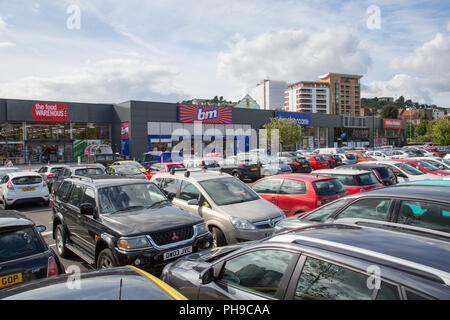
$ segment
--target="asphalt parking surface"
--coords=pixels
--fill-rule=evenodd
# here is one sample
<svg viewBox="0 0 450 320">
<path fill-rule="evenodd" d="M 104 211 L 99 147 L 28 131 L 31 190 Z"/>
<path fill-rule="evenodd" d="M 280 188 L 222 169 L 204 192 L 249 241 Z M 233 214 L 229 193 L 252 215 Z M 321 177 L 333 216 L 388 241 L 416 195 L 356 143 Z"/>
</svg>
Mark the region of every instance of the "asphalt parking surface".
<svg viewBox="0 0 450 320">
<path fill-rule="evenodd" d="M 18 205 L 12 208 L 12 210 L 16 210 L 24 214 L 29 218 L 34 221 L 36 225 L 43 225 L 48 229 L 41 233 L 44 239 L 51 249 L 52 249 L 56 252 L 55 240 L 53 239 L 52 230 L 53 223 L 52 222 L 52 211 L 51 207 L 44 207 L 37 204 L 26 204 L 22 205 Z M 69 259 L 60 258 L 61 263 L 62 263 L 67 271 L 69 267 L 74 268 L 74 266 L 79 268 L 81 272 L 91 270 L 92 268 L 78 257 L 74 256 Z"/>
</svg>

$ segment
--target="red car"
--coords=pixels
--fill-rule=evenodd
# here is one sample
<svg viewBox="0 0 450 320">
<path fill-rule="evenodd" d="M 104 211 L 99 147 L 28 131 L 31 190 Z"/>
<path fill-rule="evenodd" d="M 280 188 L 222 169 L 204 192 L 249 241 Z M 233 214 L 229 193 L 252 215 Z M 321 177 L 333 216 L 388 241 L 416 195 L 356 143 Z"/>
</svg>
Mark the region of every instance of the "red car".
<svg viewBox="0 0 450 320">
<path fill-rule="evenodd" d="M 368 171 L 362 170 L 340 169 L 335 169 L 331 170 L 323 170 L 313 171 L 312 174 L 318 174 L 326 176 L 330 176 L 337 179 L 343 184 L 350 194 L 354 194 L 366 191 L 377 188 L 381 188 L 385 186 L 379 182 L 379 181 L 372 171 Z"/>
<path fill-rule="evenodd" d="M 263 198 L 281 208 L 287 217 L 294 215 L 301 215 L 310 211 L 327 203 L 349 194 L 345 187 L 336 179 L 328 176 L 324 176 L 309 174 L 294 173 L 290 174 L 283 174 L 270 176 L 259 180 L 251 185 L 252 189 L 256 192 Z"/>
<path fill-rule="evenodd" d="M 423 149 L 427 150 L 425 151 L 432 152 L 433 154 L 433 156 L 437 157 L 441 157 L 441 158 L 445 156 L 446 155 L 437 148 L 435 147 L 428 147 Z"/>
<path fill-rule="evenodd" d="M 324 169 L 328 169 L 330 168 L 330 164 L 329 163 L 323 156 L 319 155 L 303 155 L 301 156 L 307 158 L 307 159 L 312 167 L 316 170 Z"/>
<path fill-rule="evenodd" d="M 185 166 L 181 163 L 169 162 L 165 162 L 167 163 L 156 163 L 151 165 L 147 171 L 146 175 L 149 180 L 150 180 L 153 175 L 157 173 L 162 173 L 169 172 L 171 168 L 180 169 L 185 169 Z"/>
<path fill-rule="evenodd" d="M 392 159 L 395 161 L 401 162 L 405 162 L 417 169 L 426 173 L 437 175 L 441 176 L 450 175 L 450 173 L 446 171 L 442 170 L 441 170 L 427 162 L 421 160 L 405 159 Z"/>
</svg>

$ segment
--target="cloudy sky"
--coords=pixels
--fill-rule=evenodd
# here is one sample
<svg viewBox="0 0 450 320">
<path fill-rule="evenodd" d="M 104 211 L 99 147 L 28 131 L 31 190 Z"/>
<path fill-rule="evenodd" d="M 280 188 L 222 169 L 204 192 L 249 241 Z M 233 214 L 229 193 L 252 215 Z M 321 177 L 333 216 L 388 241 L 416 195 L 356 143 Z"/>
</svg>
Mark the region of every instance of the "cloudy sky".
<svg viewBox="0 0 450 320">
<path fill-rule="evenodd" d="M 119 102 L 133 99 L 175 102 L 188 98 L 211 98 L 217 95 L 236 102 L 263 78 L 293 82 L 304 80 L 317 80 L 319 76 L 331 72 L 362 74 L 363 97 L 403 95 L 416 101 L 450 107 L 450 3 L 446 1 L 397 1 L 247 0 L 154 0 L 100 1 L 92 0 L 14 1 L 0 0 L 0 97 L 40 100 L 55 100 L 97 102 Z"/>
</svg>

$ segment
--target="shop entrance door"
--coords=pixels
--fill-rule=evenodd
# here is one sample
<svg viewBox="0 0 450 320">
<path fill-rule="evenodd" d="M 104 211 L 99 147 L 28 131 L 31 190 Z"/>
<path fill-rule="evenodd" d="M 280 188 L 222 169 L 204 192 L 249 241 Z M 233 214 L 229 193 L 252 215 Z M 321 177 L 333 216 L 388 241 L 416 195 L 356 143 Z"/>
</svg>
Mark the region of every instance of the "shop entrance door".
<svg viewBox="0 0 450 320">
<path fill-rule="evenodd" d="M 26 162 L 37 163 L 63 163 L 72 161 L 71 157 L 72 155 L 72 141 L 56 140 L 45 140 L 41 141 L 35 140 L 30 141 L 26 141 L 25 147 L 26 153 Z"/>
</svg>

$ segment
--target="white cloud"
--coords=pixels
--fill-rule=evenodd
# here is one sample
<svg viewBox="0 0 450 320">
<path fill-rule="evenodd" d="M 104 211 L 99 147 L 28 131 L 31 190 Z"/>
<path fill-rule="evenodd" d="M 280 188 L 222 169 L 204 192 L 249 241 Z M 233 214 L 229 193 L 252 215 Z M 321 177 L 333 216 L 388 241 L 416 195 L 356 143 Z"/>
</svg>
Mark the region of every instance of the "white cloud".
<svg viewBox="0 0 450 320">
<path fill-rule="evenodd" d="M 3 33 L 7 32 L 8 30 L 7 23 L 5 21 L 1 16 L 0 18 L 0 34 Z"/>
<path fill-rule="evenodd" d="M 366 95 L 392 96 L 397 97 L 401 95 L 423 103 L 432 103 L 437 95 L 445 95 L 450 93 L 450 36 L 438 32 L 433 39 L 425 43 L 414 51 L 414 54 L 401 59 L 395 59 L 390 66 L 401 72 L 388 81 L 376 81 L 369 84 L 368 89 L 363 93 Z"/>
<path fill-rule="evenodd" d="M 368 71 L 372 61 L 367 50 L 362 46 L 356 31 L 350 28 L 342 27 L 343 28 L 328 29 L 322 32 L 310 32 L 303 29 L 266 32 L 253 39 L 248 40 L 243 35 L 237 35 L 233 38 L 234 42 L 230 44 L 227 51 L 219 53 L 217 60 L 217 71 L 220 76 L 239 82 L 245 85 L 254 85 L 257 81 L 267 77 L 278 80 L 284 80 L 290 82 L 304 80 L 317 80 L 319 76 L 329 72 L 338 72 L 364 74 Z"/>
<path fill-rule="evenodd" d="M 77 70 L 73 70 L 72 74 L 52 77 L 42 77 L 30 76 L 0 86 L 0 96 L 11 98 L 59 100 L 91 102 L 106 102 L 115 103 L 135 99 L 143 99 L 157 101 L 177 102 L 187 96 L 174 84 L 178 73 L 174 68 L 152 64 L 142 60 L 132 59 L 112 59 L 90 63 Z"/>
<path fill-rule="evenodd" d="M 0 48 L 7 47 L 15 46 L 15 44 L 11 42 L 0 42 Z"/>
</svg>

